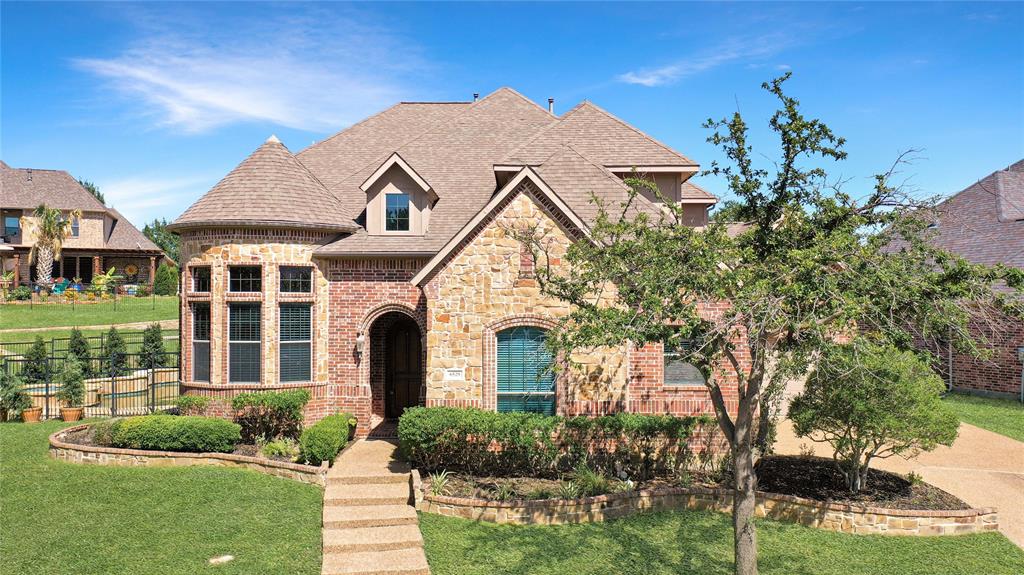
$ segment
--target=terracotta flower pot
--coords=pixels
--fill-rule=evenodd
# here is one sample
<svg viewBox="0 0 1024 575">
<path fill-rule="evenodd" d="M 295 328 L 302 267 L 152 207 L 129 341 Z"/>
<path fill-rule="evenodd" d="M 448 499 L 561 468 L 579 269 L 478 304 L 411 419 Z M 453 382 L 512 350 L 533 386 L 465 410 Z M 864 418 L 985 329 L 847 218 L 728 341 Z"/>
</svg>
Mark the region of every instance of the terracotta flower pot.
<svg viewBox="0 0 1024 575">
<path fill-rule="evenodd" d="M 81 420 L 83 416 L 84 409 L 80 407 L 75 408 L 69 407 L 60 407 L 60 414 L 63 421 L 68 422 L 73 422 Z"/>
<path fill-rule="evenodd" d="M 40 407 L 34 407 L 23 410 L 21 413 L 21 417 L 24 423 L 37 423 L 41 420 L 42 408 Z"/>
</svg>

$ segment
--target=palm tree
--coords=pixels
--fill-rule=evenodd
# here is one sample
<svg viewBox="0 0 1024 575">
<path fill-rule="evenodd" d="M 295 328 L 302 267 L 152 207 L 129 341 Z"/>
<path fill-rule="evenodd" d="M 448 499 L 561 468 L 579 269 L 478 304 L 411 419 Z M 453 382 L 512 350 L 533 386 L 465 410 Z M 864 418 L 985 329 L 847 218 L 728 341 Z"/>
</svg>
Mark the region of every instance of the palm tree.
<svg viewBox="0 0 1024 575">
<path fill-rule="evenodd" d="M 67 217 L 57 208 L 48 208 L 45 204 L 41 204 L 32 212 L 32 218 L 24 217 L 22 225 L 25 230 L 26 237 L 34 237 L 34 242 L 29 255 L 30 262 L 35 262 L 37 267 L 37 282 L 49 286 L 52 282 L 52 270 L 54 261 L 59 261 L 63 245 L 63 241 L 71 235 L 73 221 L 82 217 L 82 210 L 72 210 Z"/>
</svg>

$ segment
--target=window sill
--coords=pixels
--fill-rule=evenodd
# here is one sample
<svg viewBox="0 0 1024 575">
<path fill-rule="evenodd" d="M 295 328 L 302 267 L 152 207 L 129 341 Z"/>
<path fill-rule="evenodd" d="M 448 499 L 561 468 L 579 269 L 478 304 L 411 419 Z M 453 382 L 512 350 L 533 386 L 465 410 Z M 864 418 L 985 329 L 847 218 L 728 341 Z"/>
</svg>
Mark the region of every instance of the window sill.
<svg viewBox="0 0 1024 575">
<path fill-rule="evenodd" d="M 258 383 L 245 384 L 241 383 L 213 384 L 208 382 L 190 381 L 186 381 L 181 384 L 187 388 L 198 389 L 221 390 L 269 390 L 280 389 L 303 388 L 325 387 L 329 384 L 326 382 L 310 382 L 266 384 Z"/>
</svg>

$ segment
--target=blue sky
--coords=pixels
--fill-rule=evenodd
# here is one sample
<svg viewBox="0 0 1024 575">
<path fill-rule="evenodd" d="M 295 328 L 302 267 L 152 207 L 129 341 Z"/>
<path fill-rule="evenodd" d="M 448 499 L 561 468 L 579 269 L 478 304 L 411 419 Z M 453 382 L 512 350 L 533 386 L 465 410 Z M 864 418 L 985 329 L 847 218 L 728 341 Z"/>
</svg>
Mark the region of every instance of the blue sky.
<svg viewBox="0 0 1024 575">
<path fill-rule="evenodd" d="M 765 123 L 775 104 L 758 85 L 786 70 L 795 73 L 787 88 L 804 103 L 806 114 L 821 118 L 848 141 L 849 160 L 828 167 L 833 176 L 849 178 L 849 192 L 867 191 L 870 175 L 885 170 L 902 150 L 920 148 L 917 161 L 899 175 L 923 195 L 954 193 L 977 179 L 1024 156 L 1024 3 L 580 4 L 18 3 L 0 3 L 0 158 L 15 167 L 57 168 L 96 182 L 112 204 L 138 224 L 156 217 L 174 218 L 274 132 L 295 152 L 399 100 L 466 100 L 508 84 L 541 104 L 553 96 L 559 113 L 587 98 L 706 166 L 721 155 L 707 143 L 702 121 L 741 110 L 753 130 L 753 145 L 769 156 L 776 151 Z M 706 176 L 698 182 L 718 196 L 728 196 L 722 182 Z"/>
</svg>

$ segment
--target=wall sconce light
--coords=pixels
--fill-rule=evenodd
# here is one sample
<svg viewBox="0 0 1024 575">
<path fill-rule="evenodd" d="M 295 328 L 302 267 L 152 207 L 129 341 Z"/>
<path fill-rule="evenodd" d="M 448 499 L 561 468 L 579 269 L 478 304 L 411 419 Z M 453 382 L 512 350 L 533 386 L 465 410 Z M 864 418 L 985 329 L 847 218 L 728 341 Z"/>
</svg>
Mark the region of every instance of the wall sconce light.
<svg viewBox="0 0 1024 575">
<path fill-rule="evenodd" d="M 355 350 L 357 357 L 361 357 L 364 351 L 365 343 L 365 335 L 362 333 L 358 333 L 355 342 Z"/>
</svg>

